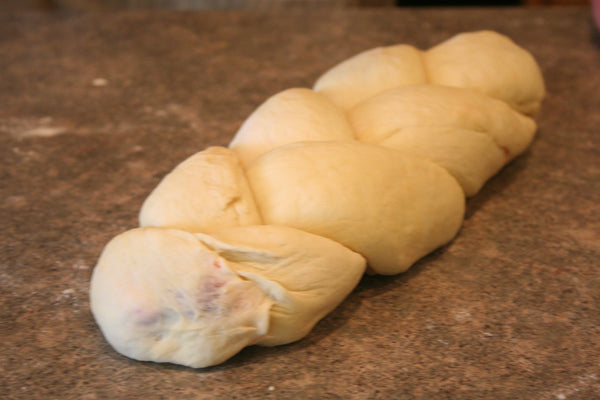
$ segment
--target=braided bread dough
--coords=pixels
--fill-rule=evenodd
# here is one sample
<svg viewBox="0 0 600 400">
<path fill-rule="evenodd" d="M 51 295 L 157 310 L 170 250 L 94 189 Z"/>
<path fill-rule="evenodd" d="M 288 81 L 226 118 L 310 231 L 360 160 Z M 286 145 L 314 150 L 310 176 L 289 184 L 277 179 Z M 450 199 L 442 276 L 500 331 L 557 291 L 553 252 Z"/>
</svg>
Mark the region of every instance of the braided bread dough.
<svg viewBox="0 0 600 400">
<path fill-rule="evenodd" d="M 144 202 L 139 216 L 140 226 L 117 236 L 107 244 L 93 272 L 90 290 L 91 310 L 106 339 L 119 352 L 134 359 L 176 363 L 193 367 L 205 367 L 221 363 L 248 345 L 279 345 L 301 339 L 351 292 L 365 272 L 390 275 L 403 272 L 425 255 L 450 241 L 461 227 L 466 196 L 474 196 L 488 179 L 529 146 L 536 131 L 534 119 L 545 91 L 542 76 L 532 56 L 503 35 L 488 31 L 460 34 L 424 52 L 406 44 L 368 50 L 343 62 L 319 77 L 313 89 L 293 88 L 274 95 L 248 117 L 228 147 L 212 147 L 191 156 L 168 174 Z"/>
</svg>

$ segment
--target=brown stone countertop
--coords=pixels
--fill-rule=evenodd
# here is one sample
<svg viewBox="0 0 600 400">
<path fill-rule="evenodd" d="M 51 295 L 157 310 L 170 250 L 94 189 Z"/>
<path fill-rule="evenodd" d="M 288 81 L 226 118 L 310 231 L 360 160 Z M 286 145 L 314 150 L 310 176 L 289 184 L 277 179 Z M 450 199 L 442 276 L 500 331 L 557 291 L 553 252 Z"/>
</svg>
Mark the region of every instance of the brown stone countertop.
<svg viewBox="0 0 600 400">
<path fill-rule="evenodd" d="M 0 16 L 0 333 L 0 399 L 599 399 L 600 393 L 600 43 L 587 8 L 451 8 L 447 9 L 377 9 L 191 12 L 132 12 L 101 14 L 8 14 Z M 535 55 L 545 75 L 548 92 L 539 121 L 539 133 L 530 150 L 494 177 L 477 196 L 469 200 L 463 229 L 452 243 L 422 260 L 407 273 L 393 277 L 366 277 L 346 301 L 299 343 L 273 348 L 249 347 L 221 366 L 200 370 L 171 365 L 132 361 L 116 353 L 104 340 L 89 311 L 88 288 L 93 267 L 105 243 L 116 234 L 135 226 L 141 202 L 168 171 L 189 155 L 210 145 L 227 145 L 242 121 L 267 97 L 286 88 L 311 85 L 320 74 L 335 63 L 369 47 L 406 42 L 425 49 L 461 31 L 491 29 L 507 34 Z"/>
</svg>

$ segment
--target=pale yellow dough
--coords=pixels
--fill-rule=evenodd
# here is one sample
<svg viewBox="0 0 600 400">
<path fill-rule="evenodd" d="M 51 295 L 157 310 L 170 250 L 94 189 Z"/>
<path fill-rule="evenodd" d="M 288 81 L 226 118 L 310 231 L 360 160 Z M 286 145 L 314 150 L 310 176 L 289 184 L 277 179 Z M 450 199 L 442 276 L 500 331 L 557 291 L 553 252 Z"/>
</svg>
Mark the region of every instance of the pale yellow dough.
<svg viewBox="0 0 600 400">
<path fill-rule="evenodd" d="M 507 162 L 507 153 L 501 149 L 489 135 L 471 130 L 446 126 L 409 126 L 399 130 L 379 143 L 380 145 L 396 149 L 411 155 L 429 160 L 446 169 L 458 182 L 464 190 L 466 196 L 473 196 L 478 192 L 488 179 L 497 173 Z"/>
<path fill-rule="evenodd" d="M 331 68 L 318 78 L 313 89 L 324 94 L 340 107 L 347 110 L 377 94 L 390 89 L 417 84 L 434 84 L 474 89 L 494 98 L 504 101 L 518 112 L 533 116 L 539 111 L 541 102 L 545 94 L 545 87 L 540 68 L 531 54 L 504 35 L 490 31 L 478 31 L 459 34 L 425 51 L 420 50 L 408 45 L 395 45 L 367 50 L 348 59 Z"/>
<path fill-rule="evenodd" d="M 502 100 L 519 112 L 529 115 L 535 115 L 539 111 L 541 102 L 545 94 L 545 88 L 543 78 L 538 64 L 530 53 L 516 44 L 508 37 L 492 31 L 480 31 L 459 34 L 426 51 L 424 55 L 429 83 L 475 89 L 491 97 Z"/>
<path fill-rule="evenodd" d="M 265 226 L 228 228 L 212 236 L 162 228 L 137 228 L 118 235 L 105 248 L 94 271 L 91 283 L 91 306 L 93 314 L 107 340 L 120 353 L 138 360 L 175 363 L 193 367 L 205 367 L 221 363 L 250 344 L 275 345 L 292 342 L 305 336 L 316 323 L 339 304 L 357 284 L 365 269 L 364 257 L 331 240 L 287 227 Z"/>
<path fill-rule="evenodd" d="M 195 232 L 210 232 L 233 226 L 261 224 L 261 220 L 252 194 L 249 188 L 245 174 L 235 153 L 225 147 L 211 147 L 189 157 L 180 164 L 162 180 L 145 201 L 141 209 L 139 217 L 140 226 L 149 226 L 173 228 Z"/>
<path fill-rule="evenodd" d="M 502 102 L 472 90 L 434 85 L 414 85 L 389 90 L 381 93 L 360 104 L 350 112 L 350 119 L 356 131 L 357 138 L 362 141 L 378 143 L 392 135 L 397 131 L 407 127 L 446 126 L 467 129 L 487 134 L 502 148 L 507 150 L 510 159 L 523 152 L 532 141 L 537 126 L 534 120 L 515 111 Z"/>
<path fill-rule="evenodd" d="M 319 78 L 314 86 L 314 90 L 327 96 L 336 104 L 346 110 L 350 109 L 361 101 L 390 88 L 408 85 L 427 83 L 426 71 L 423 66 L 422 53 L 417 49 L 408 45 L 401 44 L 392 46 L 380 47 L 365 51 L 348 59 L 333 67 Z"/>
<path fill-rule="evenodd" d="M 136 360 L 175 363 L 192 367 L 205 367 L 223 362 L 267 333 L 269 325 L 269 310 L 273 302 L 253 283 L 237 275 L 227 262 L 201 243 L 192 233 L 160 228 L 137 228 L 118 235 L 106 246 L 94 270 L 91 282 L 91 308 L 94 316 L 108 342 L 120 353 Z"/>
<path fill-rule="evenodd" d="M 515 111 L 505 103 L 473 90 L 435 85 L 412 85 L 388 90 L 366 100 L 350 111 L 349 118 L 354 127 L 358 140 L 398 149 L 408 153 L 426 158 L 444 167 L 459 180 L 466 195 L 473 196 L 481 186 L 503 166 L 528 148 L 534 137 L 537 125 L 533 119 Z"/>
<path fill-rule="evenodd" d="M 255 283 L 269 298 L 273 303 L 270 312 L 270 322 L 267 334 L 258 340 L 257 344 L 271 346 L 289 343 L 305 337 L 316 323 L 341 303 L 359 282 L 366 268 L 366 260 L 360 255 L 332 240 L 288 227 L 264 225 L 232 228 L 217 232 L 212 235 L 196 235 L 202 242 L 228 261 L 232 268 L 241 276 Z"/>
<path fill-rule="evenodd" d="M 429 161 L 407 155 L 395 150 L 358 142 L 306 142 L 288 145 L 269 152 L 254 162 L 246 172 L 265 223 L 289 226 L 329 238 L 341 243 L 365 257 L 372 272 L 389 275 L 405 271 L 417 260 L 453 238 L 461 226 L 464 210 L 464 194 L 456 180 L 444 169 Z"/>
<path fill-rule="evenodd" d="M 458 35 L 424 52 L 409 45 L 382 46 L 359 54 L 333 67 L 319 78 L 312 89 L 292 88 L 273 95 L 252 113 L 238 131 L 228 147 L 211 147 L 188 158 L 167 175 L 146 199 L 139 214 L 140 227 L 120 234 L 107 244 L 93 272 L 90 291 L 92 313 L 108 342 L 120 353 L 134 359 L 202 367 L 220 364 L 248 345 L 274 346 L 300 340 L 353 290 L 365 272 L 388 275 L 404 272 L 421 258 L 452 240 L 460 229 L 465 211 L 465 196 L 475 195 L 488 179 L 531 144 L 537 127 L 532 117 L 538 112 L 545 90 L 541 72 L 532 55 L 495 31 L 480 31 Z"/>
<path fill-rule="evenodd" d="M 309 89 L 303 88 L 292 88 L 279 93 L 271 97 L 251 114 L 236 134 L 229 146 L 239 157 L 243 166 L 248 166 L 254 159 L 271 150 L 286 144 L 301 141 L 354 140 L 353 130 L 344 112 L 336 106 L 326 97 Z"/>
</svg>

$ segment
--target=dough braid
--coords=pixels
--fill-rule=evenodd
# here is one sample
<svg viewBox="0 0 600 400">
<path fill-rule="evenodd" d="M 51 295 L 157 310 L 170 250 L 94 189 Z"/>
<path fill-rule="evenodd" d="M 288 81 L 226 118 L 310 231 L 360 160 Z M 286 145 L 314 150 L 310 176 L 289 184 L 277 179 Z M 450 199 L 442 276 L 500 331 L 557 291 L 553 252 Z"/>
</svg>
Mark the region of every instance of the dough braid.
<svg viewBox="0 0 600 400">
<path fill-rule="evenodd" d="M 489 30 L 460 34 L 424 52 L 406 44 L 377 48 L 357 55 L 333 67 L 318 79 L 313 88 L 293 88 L 274 95 L 254 111 L 241 127 L 228 147 L 212 147 L 191 156 L 165 177 L 144 202 L 140 214 L 140 227 L 120 234 L 107 244 L 94 270 L 90 290 L 92 312 L 106 339 L 118 352 L 135 359 L 205 367 L 223 362 L 250 344 L 277 345 L 300 340 L 353 290 L 364 273 L 393 275 L 405 271 L 422 257 L 453 239 L 461 227 L 466 197 L 475 195 L 490 177 L 529 147 L 536 130 L 535 118 L 545 93 L 542 75 L 533 57 L 506 37 Z"/>
</svg>

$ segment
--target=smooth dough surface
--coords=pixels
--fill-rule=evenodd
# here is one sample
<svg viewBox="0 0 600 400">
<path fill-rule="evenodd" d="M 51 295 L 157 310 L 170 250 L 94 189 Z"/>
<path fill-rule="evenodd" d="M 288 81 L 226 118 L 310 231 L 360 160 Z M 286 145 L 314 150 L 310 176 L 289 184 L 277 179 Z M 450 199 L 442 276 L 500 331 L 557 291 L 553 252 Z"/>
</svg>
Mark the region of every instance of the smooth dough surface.
<svg viewBox="0 0 600 400">
<path fill-rule="evenodd" d="M 348 115 L 355 130 L 358 140 L 374 143 L 379 143 L 405 128 L 417 126 L 422 127 L 433 127 L 440 126 L 466 129 L 487 134 L 507 154 L 506 161 L 510 160 L 525 150 L 533 139 L 536 128 L 536 124 L 534 120 L 511 109 L 506 103 L 492 98 L 474 90 L 436 85 L 414 85 L 389 90 L 372 97 L 356 106 Z"/>
<path fill-rule="evenodd" d="M 391 46 L 374 48 L 356 55 L 338 64 L 319 77 L 314 86 L 314 90 L 325 95 L 336 104 L 346 110 L 351 108 L 360 102 L 378 93 L 391 88 L 408 85 L 427 83 L 421 51 L 409 45 L 402 44 Z"/>
<path fill-rule="evenodd" d="M 271 346 L 289 343 L 300 339 L 306 335 L 317 322 L 339 305 L 354 288 L 362 277 L 366 267 L 365 258 L 333 240 L 288 227 L 263 225 L 231 228 L 208 235 L 196 235 L 202 242 L 228 261 L 232 268 L 241 276 L 255 283 L 269 298 L 274 303 L 270 309 L 270 322 L 267 334 L 256 343 Z"/>
<path fill-rule="evenodd" d="M 492 31 L 479 31 L 459 34 L 429 49 L 424 55 L 429 83 L 444 85 L 477 89 L 490 96 L 504 101 L 516 110 L 527 115 L 534 115 L 538 112 L 545 90 L 543 79 L 539 66 L 532 55 L 528 51 L 517 45 L 508 37 Z"/>
<path fill-rule="evenodd" d="M 248 179 L 257 199 L 264 221 L 269 224 L 290 226 L 332 239 L 363 255 L 367 260 L 370 272 L 389 275 L 405 271 L 417 260 L 452 239 L 460 228 L 464 212 L 464 194 L 456 180 L 445 170 L 431 162 L 404 154 L 400 151 L 358 142 L 307 142 L 288 145 L 272 151 L 257 159 L 247 171 Z"/>
<path fill-rule="evenodd" d="M 140 226 L 149 226 L 175 228 L 192 232 L 210 232 L 232 226 L 261 224 L 261 219 L 243 169 L 236 154 L 225 147 L 211 147 L 189 157 L 172 170 L 150 194 L 143 204 L 139 217 Z"/>
<path fill-rule="evenodd" d="M 247 166 L 255 159 L 261 155 L 277 147 L 290 143 L 302 141 L 354 140 L 353 130 L 344 112 L 324 96 L 309 89 L 303 88 L 292 88 L 279 93 L 271 97 L 254 111 L 243 124 L 228 147 L 237 153 L 243 165 Z"/>
</svg>

